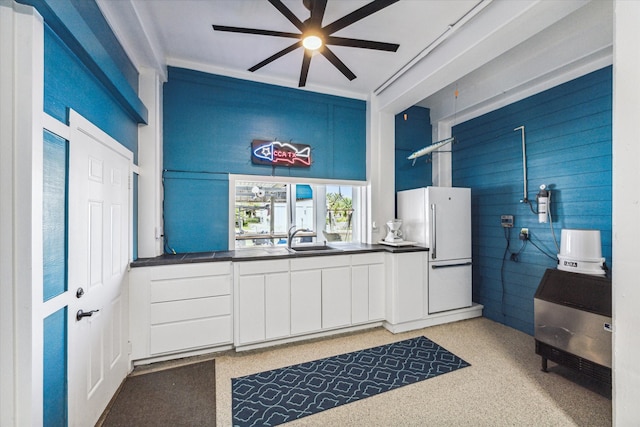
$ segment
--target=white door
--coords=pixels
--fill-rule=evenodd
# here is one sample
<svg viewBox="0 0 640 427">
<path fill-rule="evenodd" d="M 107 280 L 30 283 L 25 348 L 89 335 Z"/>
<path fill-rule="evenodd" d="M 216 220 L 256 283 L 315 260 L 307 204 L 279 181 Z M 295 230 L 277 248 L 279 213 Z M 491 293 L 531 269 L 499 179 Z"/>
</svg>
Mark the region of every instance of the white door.
<svg viewBox="0 0 640 427">
<path fill-rule="evenodd" d="M 129 182 L 132 166 L 132 153 L 72 111 L 70 118 L 69 179 L 69 195 L 68 280 L 70 291 L 78 295 L 69 305 L 68 354 L 69 426 L 94 425 L 128 372 L 127 333 L 128 329 L 126 273 L 129 256 L 130 195 Z M 81 309 L 87 316 L 76 318 Z"/>
</svg>

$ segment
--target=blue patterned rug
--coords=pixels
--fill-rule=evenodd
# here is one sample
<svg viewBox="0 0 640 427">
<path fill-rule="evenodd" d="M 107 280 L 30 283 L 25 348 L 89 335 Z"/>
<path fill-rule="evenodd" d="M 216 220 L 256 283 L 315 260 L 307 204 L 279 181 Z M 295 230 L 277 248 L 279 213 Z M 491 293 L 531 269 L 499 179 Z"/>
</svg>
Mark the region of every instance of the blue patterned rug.
<svg viewBox="0 0 640 427">
<path fill-rule="evenodd" d="M 242 377 L 232 379 L 232 406 L 234 426 L 274 426 L 348 403 L 469 366 L 471 365 L 425 337 L 419 337 L 399 342 Z"/>
</svg>

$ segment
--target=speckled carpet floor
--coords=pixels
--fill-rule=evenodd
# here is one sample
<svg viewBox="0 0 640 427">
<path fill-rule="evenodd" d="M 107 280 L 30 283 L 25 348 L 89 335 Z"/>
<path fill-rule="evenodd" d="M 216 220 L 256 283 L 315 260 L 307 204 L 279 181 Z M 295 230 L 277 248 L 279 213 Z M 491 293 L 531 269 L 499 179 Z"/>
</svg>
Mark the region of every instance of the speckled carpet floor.
<svg viewBox="0 0 640 427">
<path fill-rule="evenodd" d="M 551 362 L 548 374 L 540 371 L 540 357 L 536 355 L 533 337 L 484 318 L 477 318 L 394 335 L 382 328 L 311 341 L 237 353 L 232 351 L 206 356 L 215 358 L 215 375 L 213 363 L 196 363 L 193 370 L 177 368 L 127 378 L 121 393 L 105 414 L 104 426 L 232 426 L 232 378 L 240 377 L 422 336 L 426 336 L 470 364 L 468 367 L 327 410 L 290 422 L 286 426 L 396 426 L 400 427 L 421 426 L 610 426 L 612 422 L 611 388 Z M 129 380 L 145 377 L 147 387 L 133 387 L 129 397 L 123 394 Z M 175 362 L 162 362 L 141 370 L 149 372 L 170 366 Z M 154 374 L 171 373 L 162 380 Z M 119 405 L 119 401 L 126 403 L 129 409 Z M 180 391 L 179 397 L 171 393 Z"/>
<path fill-rule="evenodd" d="M 217 426 L 232 426 L 232 379 L 261 372 L 391 343 L 420 336 L 426 336 L 470 364 L 468 367 L 327 410 L 290 422 L 286 426 L 393 426 L 403 427 L 408 426 L 610 426 L 612 422 L 611 389 L 566 368 L 550 363 L 548 374 L 541 371 L 540 357 L 535 354 L 534 337 L 484 318 L 478 318 L 394 335 L 383 328 L 312 341 L 238 353 L 228 352 L 216 356 L 216 390 Z"/>
</svg>

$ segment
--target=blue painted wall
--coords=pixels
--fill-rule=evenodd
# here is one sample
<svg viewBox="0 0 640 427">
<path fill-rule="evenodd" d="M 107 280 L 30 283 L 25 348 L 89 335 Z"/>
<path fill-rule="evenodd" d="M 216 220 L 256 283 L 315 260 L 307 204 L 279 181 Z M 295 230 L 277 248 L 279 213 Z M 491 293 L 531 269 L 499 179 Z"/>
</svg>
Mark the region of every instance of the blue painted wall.
<svg viewBox="0 0 640 427">
<path fill-rule="evenodd" d="M 46 301 L 66 291 L 67 287 L 67 176 L 68 154 L 67 141 L 45 130 L 44 135 L 43 160 L 43 277 L 43 299 Z"/>
<path fill-rule="evenodd" d="M 43 345 L 43 425 L 49 427 L 65 427 L 67 423 L 67 330 L 67 308 L 65 307 L 43 319 L 43 334 L 44 338 Z"/>
<path fill-rule="evenodd" d="M 65 292 L 67 288 L 67 177 L 68 154 L 67 141 L 45 130 L 43 153 L 43 300 L 46 301 Z M 66 358 L 66 309 L 62 309 L 44 319 L 43 368 L 43 385 L 44 389 L 43 412 L 43 423 L 47 426 L 66 426 L 66 400 L 67 392 L 66 373 L 67 369 Z"/>
<path fill-rule="evenodd" d="M 395 187 L 397 191 L 428 186 L 432 184 L 432 170 L 431 155 L 416 159 L 415 164 L 406 158 L 413 152 L 432 143 L 432 129 L 430 119 L 430 109 L 414 106 L 395 116 Z"/>
<path fill-rule="evenodd" d="M 472 187 L 473 300 L 484 305 L 484 316 L 533 335 L 533 295 L 546 268 L 556 268 L 557 251 L 549 224 L 540 224 L 528 205 L 520 202 L 523 198 L 522 134 L 514 128 L 525 125 L 528 174 L 528 198 L 533 201 L 540 185 L 545 184 L 553 189 L 551 210 L 558 246 L 562 228 L 597 229 L 601 231 L 603 256 L 611 268 L 612 227 L 611 222 L 612 184 L 612 68 L 607 67 L 454 127 L 453 134 L 460 142 L 452 146 L 453 186 Z M 509 240 L 510 252 L 518 252 L 522 247 L 517 235 L 522 227 L 529 228 L 531 240 L 517 257 L 517 262 L 512 261 L 509 252 L 504 257 L 507 239 L 499 221 L 502 214 L 514 214 L 515 222 Z"/>
<path fill-rule="evenodd" d="M 89 71 L 64 43 L 61 38 L 45 24 L 45 40 L 44 108 L 45 112 L 62 122 L 68 124 L 68 110 L 72 108 L 133 152 L 137 162 L 137 141 L 138 123 L 131 119 L 111 95 Z"/>
<path fill-rule="evenodd" d="M 165 212 L 164 216 L 165 238 L 165 251 L 179 253 L 218 250 L 226 250 L 228 246 L 229 225 L 228 221 L 229 191 L 229 182 L 227 174 L 206 173 L 178 173 L 166 172 L 163 179 L 165 196 L 164 200 Z"/>
<path fill-rule="evenodd" d="M 98 6 L 94 0 L 16 0 L 19 2 L 32 6 L 41 14 L 48 28 L 62 40 L 64 44 L 83 67 L 85 72 L 98 82 L 101 90 L 106 91 L 119 107 L 136 123 L 146 123 L 148 111 L 137 95 L 137 81 L 138 75 L 136 70 L 110 29 Z M 91 91 L 83 94 L 90 97 Z M 77 89 L 86 89 L 80 85 Z"/>
<path fill-rule="evenodd" d="M 169 78 L 164 87 L 164 216 L 167 247 L 179 252 L 192 252 L 228 249 L 228 174 L 268 175 L 307 178 L 321 178 L 355 180 L 366 180 L 366 102 L 253 82 L 177 68 L 169 68 Z M 277 168 L 251 164 L 250 145 L 253 139 L 272 139 L 312 145 L 312 166 L 308 168 Z"/>
<path fill-rule="evenodd" d="M 91 50 L 95 51 L 92 56 L 96 57 L 96 61 L 111 62 L 110 66 L 114 67 L 113 73 L 118 73 L 122 75 L 122 79 L 127 82 L 131 89 L 135 90 L 138 86 L 138 72 L 121 45 L 104 17 L 95 1 L 79 0 L 68 0 L 70 4 L 75 8 L 79 16 L 87 25 L 83 32 L 90 32 L 100 45 L 99 51 L 97 46 L 90 47 L 84 46 L 85 50 Z M 62 0 L 54 0 L 59 4 Z"/>
</svg>

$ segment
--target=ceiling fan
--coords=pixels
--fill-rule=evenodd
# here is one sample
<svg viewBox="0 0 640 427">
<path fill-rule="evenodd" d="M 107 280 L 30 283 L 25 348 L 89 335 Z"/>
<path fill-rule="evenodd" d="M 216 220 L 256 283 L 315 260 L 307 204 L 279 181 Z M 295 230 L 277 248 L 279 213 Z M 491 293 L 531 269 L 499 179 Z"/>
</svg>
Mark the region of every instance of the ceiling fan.
<svg viewBox="0 0 640 427">
<path fill-rule="evenodd" d="M 249 71 L 253 72 L 300 47 L 304 47 L 304 53 L 299 82 L 299 87 L 305 86 L 312 56 L 314 51 L 318 51 L 346 77 L 350 80 L 356 79 L 356 75 L 340 60 L 328 46 L 331 45 L 353 47 L 393 52 L 400 48 L 398 44 L 332 36 L 332 34 L 358 21 L 395 3 L 400 0 L 375 0 L 331 23 L 323 27 L 322 22 L 328 0 L 302 0 L 304 5 L 310 12 L 310 17 L 302 21 L 288 8 L 279 0 L 267 0 L 301 32 L 296 33 L 217 25 L 213 25 L 213 30 L 250 34 L 291 38 L 298 39 L 295 43 L 276 53 L 250 68 Z"/>
</svg>

